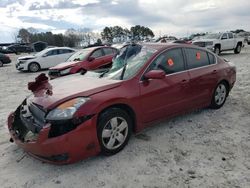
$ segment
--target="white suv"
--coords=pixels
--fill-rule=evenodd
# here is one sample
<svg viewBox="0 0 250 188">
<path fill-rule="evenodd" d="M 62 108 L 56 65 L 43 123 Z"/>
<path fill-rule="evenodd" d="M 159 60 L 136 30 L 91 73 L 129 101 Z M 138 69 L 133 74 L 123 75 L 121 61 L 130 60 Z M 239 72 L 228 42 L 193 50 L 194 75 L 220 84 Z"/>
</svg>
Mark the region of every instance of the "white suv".
<svg viewBox="0 0 250 188">
<path fill-rule="evenodd" d="M 54 47 L 52 48 L 47 48 L 40 52 L 32 56 L 27 56 L 21 57 L 17 59 L 16 68 L 17 70 L 21 71 L 25 71 L 36 72 L 40 70 L 41 69 L 47 69 L 67 60 L 75 51 L 74 49 L 66 47 Z"/>
</svg>

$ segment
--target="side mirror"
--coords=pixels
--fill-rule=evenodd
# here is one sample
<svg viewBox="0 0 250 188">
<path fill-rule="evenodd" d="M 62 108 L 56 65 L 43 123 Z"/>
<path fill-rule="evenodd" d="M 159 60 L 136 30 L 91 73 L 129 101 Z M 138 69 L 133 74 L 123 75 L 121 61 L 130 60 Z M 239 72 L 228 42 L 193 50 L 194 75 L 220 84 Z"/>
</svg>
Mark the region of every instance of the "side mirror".
<svg viewBox="0 0 250 188">
<path fill-rule="evenodd" d="M 161 79 L 165 78 L 165 74 L 166 75 L 164 71 L 162 70 L 152 70 L 148 72 L 144 75 L 145 80 L 146 79 Z"/>
<path fill-rule="evenodd" d="M 89 62 L 90 60 L 90 62 L 95 60 L 95 58 L 90 56 L 88 59 Z"/>
<path fill-rule="evenodd" d="M 221 40 L 223 40 L 227 39 L 227 37 L 222 37 Z"/>
<path fill-rule="evenodd" d="M 43 54 L 42 57 L 47 57 L 48 55 L 47 54 Z"/>
</svg>

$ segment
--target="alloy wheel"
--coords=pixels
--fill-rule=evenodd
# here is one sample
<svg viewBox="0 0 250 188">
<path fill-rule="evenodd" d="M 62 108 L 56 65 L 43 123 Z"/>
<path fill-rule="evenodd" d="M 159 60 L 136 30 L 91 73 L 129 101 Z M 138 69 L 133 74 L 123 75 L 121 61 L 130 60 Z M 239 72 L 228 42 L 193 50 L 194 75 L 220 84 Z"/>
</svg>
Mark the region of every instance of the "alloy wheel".
<svg viewBox="0 0 250 188">
<path fill-rule="evenodd" d="M 222 103 L 225 101 L 227 93 L 227 90 L 224 84 L 219 84 L 217 88 L 216 89 L 214 97 L 215 97 L 215 103 L 218 105 L 224 104 Z"/>
<path fill-rule="evenodd" d="M 29 69 L 31 72 L 37 72 L 39 70 L 39 66 L 35 63 L 31 63 L 33 64 L 30 64 Z"/>
<path fill-rule="evenodd" d="M 113 150 L 121 146 L 125 141 L 128 135 L 128 124 L 126 120 L 122 117 L 114 117 L 108 121 L 104 127 L 102 133 L 102 142 L 105 147 L 110 150 Z"/>
</svg>

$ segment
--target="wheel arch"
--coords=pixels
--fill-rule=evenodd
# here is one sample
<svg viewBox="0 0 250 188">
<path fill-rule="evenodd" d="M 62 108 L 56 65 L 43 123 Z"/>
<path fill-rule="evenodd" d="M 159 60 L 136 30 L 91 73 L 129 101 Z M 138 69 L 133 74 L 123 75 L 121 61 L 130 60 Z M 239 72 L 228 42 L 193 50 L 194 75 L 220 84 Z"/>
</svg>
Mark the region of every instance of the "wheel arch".
<svg viewBox="0 0 250 188">
<path fill-rule="evenodd" d="M 239 41 L 236 46 L 236 48 L 239 44 L 241 47 L 243 43 L 240 41 Z"/>
<path fill-rule="evenodd" d="M 215 47 L 219 47 L 220 51 L 221 49 L 221 44 L 220 43 L 216 43 L 214 46 Z"/>
<path fill-rule="evenodd" d="M 135 112 L 133 108 L 127 104 L 123 103 L 117 103 L 106 107 L 99 112 L 97 117 L 97 121 L 99 121 L 100 116 L 108 110 L 112 108 L 118 108 L 123 110 L 127 113 L 128 113 L 129 116 L 132 117 L 132 123 L 133 121 L 132 127 L 132 131 L 135 132 L 136 132 L 136 120 L 137 120 Z"/>
<path fill-rule="evenodd" d="M 37 64 L 39 67 L 39 69 L 41 69 L 41 65 L 36 61 L 32 61 L 27 64 L 27 68 L 29 69 L 29 66 L 33 63 Z"/>
<path fill-rule="evenodd" d="M 227 91 L 227 96 L 228 96 L 230 89 L 230 85 L 228 80 L 224 79 L 223 79 L 219 81 L 217 85 L 221 83 L 225 83 L 225 84 L 227 88 L 228 93 Z"/>
</svg>

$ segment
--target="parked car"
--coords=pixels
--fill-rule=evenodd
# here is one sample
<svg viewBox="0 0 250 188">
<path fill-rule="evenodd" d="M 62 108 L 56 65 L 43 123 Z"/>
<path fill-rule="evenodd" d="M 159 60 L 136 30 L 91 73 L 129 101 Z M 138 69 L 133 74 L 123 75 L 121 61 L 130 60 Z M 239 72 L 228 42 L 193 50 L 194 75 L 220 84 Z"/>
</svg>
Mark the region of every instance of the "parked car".
<svg viewBox="0 0 250 188">
<path fill-rule="evenodd" d="M 235 54 L 239 54 L 241 51 L 242 46 L 243 48 L 243 38 L 236 38 L 232 32 L 226 32 L 224 33 L 220 33 L 208 34 L 199 39 L 195 40 L 192 42 L 193 44 L 201 47 L 205 47 L 211 50 L 218 55 L 219 54 L 223 51 L 235 50 L 234 51 Z"/>
<path fill-rule="evenodd" d="M 66 62 L 62 63 L 50 68 L 49 71 L 49 75 L 51 79 L 71 74 L 74 74 L 80 72 L 85 72 L 89 70 L 93 70 L 100 69 L 110 68 L 112 64 L 112 59 L 117 52 L 117 49 L 110 47 L 101 46 L 97 47 L 93 47 L 84 49 L 77 52 L 70 57 Z"/>
<path fill-rule="evenodd" d="M 47 69 L 67 60 L 75 51 L 74 49 L 66 47 L 55 47 L 51 48 L 47 48 L 38 53 L 34 55 L 28 56 L 24 56 L 17 59 L 16 68 L 17 70 L 21 71 L 25 71 L 36 72 L 42 69 Z"/>
<path fill-rule="evenodd" d="M 11 60 L 9 56 L 2 53 L 0 53 L 0 66 L 1 68 L 4 64 L 8 64 L 11 63 Z"/>
<path fill-rule="evenodd" d="M 101 77 L 92 77 L 88 74 L 82 74 L 72 75 L 49 81 L 45 74 L 41 74 L 35 81 L 28 84 L 33 94 L 27 97 L 14 112 L 8 116 L 8 127 L 11 137 L 10 141 L 15 143 L 36 158 L 47 162 L 59 164 L 72 163 L 100 153 L 107 155 L 112 155 L 122 150 L 128 142 L 132 131 L 136 133 L 147 127 L 153 122 L 168 118 L 188 111 L 209 106 L 215 109 L 222 107 L 235 83 L 236 79 L 236 70 L 234 65 L 217 56 L 208 50 L 191 45 L 179 44 L 143 44 L 139 53 L 128 59 L 127 63 L 115 72 L 108 72 Z"/>
<path fill-rule="evenodd" d="M 30 46 L 24 45 L 14 44 L 16 45 L 11 45 L 6 48 L 6 50 L 11 52 L 14 53 L 18 54 L 19 53 L 29 53 L 33 52 L 33 50 Z"/>
<path fill-rule="evenodd" d="M 0 53 L 5 54 L 10 54 L 14 52 L 11 51 L 6 49 L 6 47 L 0 47 Z"/>
</svg>

